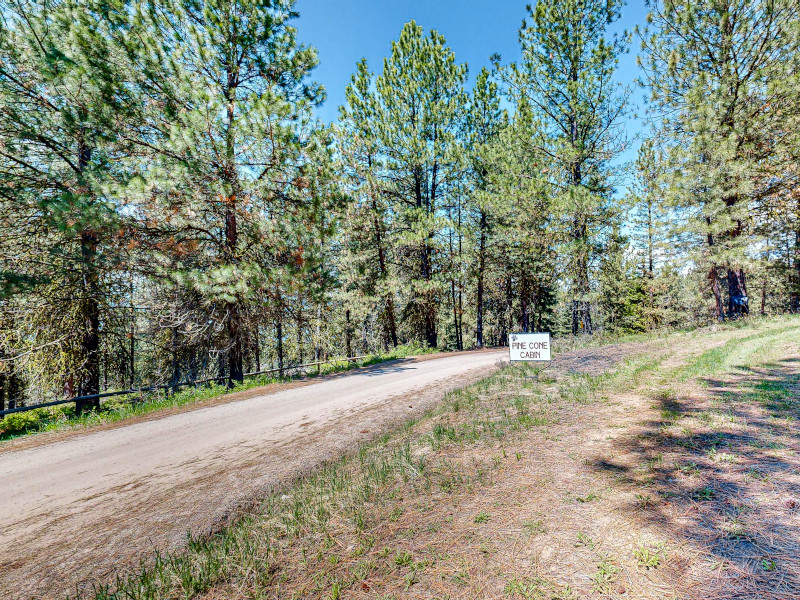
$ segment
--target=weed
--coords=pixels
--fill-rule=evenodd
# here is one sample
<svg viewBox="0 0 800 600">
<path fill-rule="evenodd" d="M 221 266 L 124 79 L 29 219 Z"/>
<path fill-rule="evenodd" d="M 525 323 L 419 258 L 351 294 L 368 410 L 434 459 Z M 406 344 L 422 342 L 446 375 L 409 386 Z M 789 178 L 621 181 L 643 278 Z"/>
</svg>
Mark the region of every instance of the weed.
<svg viewBox="0 0 800 600">
<path fill-rule="evenodd" d="M 573 600 L 575 597 L 571 589 L 567 586 L 560 586 L 541 577 L 537 576 L 519 578 L 511 578 L 507 583 L 504 589 L 505 595 L 514 598 L 521 598 L 525 600 Z"/>
<path fill-rule="evenodd" d="M 543 534 L 547 532 L 546 526 L 542 520 L 529 520 L 524 523 L 524 527 L 527 532 L 532 535 L 536 535 Z"/>
<path fill-rule="evenodd" d="M 698 476 L 700 472 L 699 465 L 695 462 L 689 462 L 679 467 L 680 472 L 686 475 L 691 476 Z"/>
<path fill-rule="evenodd" d="M 719 452 L 716 447 L 712 447 L 707 453 L 708 458 L 715 462 L 730 463 L 734 463 L 737 459 L 735 455 L 730 453 L 723 452 Z"/>
<path fill-rule="evenodd" d="M 576 547 L 586 547 L 590 549 L 594 549 L 596 544 L 592 538 L 587 534 L 583 532 L 578 532 L 577 536 Z"/>
<path fill-rule="evenodd" d="M 474 522 L 477 524 L 484 524 L 488 522 L 490 517 L 488 513 L 481 511 L 481 512 L 477 514 L 474 518 Z"/>
<path fill-rule="evenodd" d="M 576 501 L 580 503 L 587 503 L 595 501 L 600 499 L 599 495 L 593 492 L 591 492 L 585 496 L 581 497 L 576 497 Z"/>
<path fill-rule="evenodd" d="M 770 480 L 770 475 L 767 473 L 755 467 L 750 467 L 746 473 L 746 477 L 757 480 L 761 481 L 766 482 Z"/>
<path fill-rule="evenodd" d="M 591 578 L 593 582 L 593 589 L 600 593 L 608 592 L 615 581 L 616 581 L 621 570 L 610 558 L 606 557 L 598 565 L 597 569 Z"/>
<path fill-rule="evenodd" d="M 636 493 L 635 496 L 637 504 L 641 508 L 648 508 L 652 507 L 656 505 L 658 501 L 650 496 L 646 494 Z"/>
<path fill-rule="evenodd" d="M 706 501 L 714 499 L 716 495 L 715 491 L 712 487 L 707 485 L 702 488 L 694 493 L 695 499 L 700 500 Z"/>
<path fill-rule="evenodd" d="M 646 469 L 649 471 L 654 471 L 662 467 L 664 461 L 663 454 L 660 453 L 655 456 L 647 460 L 646 465 Z"/>
<path fill-rule="evenodd" d="M 470 578 L 468 570 L 464 569 L 454 573 L 451 578 L 453 581 L 462 585 L 466 585 L 469 581 Z"/>
<path fill-rule="evenodd" d="M 413 561 L 413 556 L 410 552 L 406 551 L 399 551 L 395 557 L 394 561 L 396 565 L 400 567 L 410 565 Z"/>
<path fill-rule="evenodd" d="M 634 553 L 634 557 L 637 562 L 637 566 L 648 570 L 657 568 L 661 564 L 663 549 L 663 544 L 655 547 L 641 546 Z"/>
<path fill-rule="evenodd" d="M 733 540 L 743 540 L 749 538 L 745 525 L 737 519 L 728 520 L 723 522 L 720 527 L 726 538 Z"/>
</svg>

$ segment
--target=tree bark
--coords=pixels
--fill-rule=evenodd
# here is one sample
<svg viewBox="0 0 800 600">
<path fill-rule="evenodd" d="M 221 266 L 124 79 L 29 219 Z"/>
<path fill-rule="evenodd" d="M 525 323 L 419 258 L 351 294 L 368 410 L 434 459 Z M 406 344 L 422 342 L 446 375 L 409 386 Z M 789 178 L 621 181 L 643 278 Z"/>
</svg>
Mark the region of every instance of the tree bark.
<svg viewBox="0 0 800 600">
<path fill-rule="evenodd" d="M 484 284 L 485 266 L 486 238 L 487 217 L 485 212 L 481 210 L 480 227 L 479 250 L 477 288 L 476 344 L 478 348 L 482 348 L 484 344 L 483 325 Z"/>
<path fill-rule="evenodd" d="M 278 364 L 279 376 L 283 377 L 284 369 L 284 360 L 283 337 L 282 308 L 283 307 L 279 307 L 279 312 L 276 321 L 277 348 L 278 358 Z"/>
<path fill-rule="evenodd" d="M 253 348 L 256 367 L 256 372 L 261 372 L 260 351 L 260 328 L 257 322 L 254 329 L 254 337 Z"/>
<path fill-rule="evenodd" d="M 745 315 L 749 314 L 749 299 L 747 293 L 745 271 L 740 267 L 727 268 L 727 275 L 729 306 L 728 314 L 730 319 L 735 319 Z"/>
<path fill-rule="evenodd" d="M 235 303 L 228 303 L 227 328 L 228 337 L 230 346 L 228 350 L 228 387 L 232 387 L 237 383 L 243 382 L 243 359 L 241 335 L 241 322 L 238 305 Z"/>
<path fill-rule="evenodd" d="M 80 241 L 81 259 L 81 277 L 79 311 L 81 324 L 80 359 L 82 363 L 77 372 L 78 383 L 77 391 L 73 390 L 74 375 L 70 375 L 66 389 L 68 396 L 75 392 L 77 396 L 95 395 L 100 393 L 100 350 L 99 327 L 100 323 L 99 288 L 99 274 L 97 268 L 99 237 L 93 229 L 87 227 L 81 233 Z M 93 149 L 86 144 L 84 139 L 80 139 L 78 145 L 78 173 L 82 177 L 91 160 Z M 76 412 L 80 414 L 90 409 L 99 408 L 99 399 L 76 401 Z"/>
<path fill-rule="evenodd" d="M 385 285 L 388 280 L 388 271 L 386 263 L 386 258 L 382 235 L 382 226 L 378 216 L 378 208 L 374 190 L 373 190 L 372 204 L 373 224 L 375 232 L 375 239 L 378 252 L 378 257 L 380 273 L 381 278 Z M 387 291 L 385 299 L 385 307 L 389 334 L 393 347 L 397 347 L 398 343 L 393 295 L 391 291 Z"/>
<path fill-rule="evenodd" d="M 298 307 L 297 320 L 297 336 L 296 336 L 298 347 L 298 356 L 299 364 L 303 364 L 304 359 L 303 344 L 302 334 L 303 324 L 303 320 L 302 309 Z M 298 299 L 298 303 L 302 301 Z"/>
<path fill-rule="evenodd" d="M 530 321 L 529 316 L 528 294 L 529 294 L 527 277 L 523 275 L 521 278 L 521 292 L 520 296 L 521 306 L 521 317 L 520 321 L 521 325 L 521 330 L 526 333 L 529 332 Z"/>
<path fill-rule="evenodd" d="M 426 288 L 418 297 L 423 314 L 423 337 L 429 347 L 437 348 L 436 315 L 436 308 L 430 293 L 429 288 L 432 276 L 431 258 L 432 250 L 428 235 L 420 246 L 420 276 Z M 416 207 L 427 215 L 431 208 L 423 194 L 422 175 L 422 169 L 418 165 L 415 169 L 414 179 Z"/>
<path fill-rule="evenodd" d="M 134 303 L 133 280 L 131 279 L 130 289 L 131 315 L 131 324 L 129 346 L 129 389 L 133 389 L 135 382 L 135 347 L 136 325 L 136 315 Z"/>
<path fill-rule="evenodd" d="M 513 296 L 512 279 L 510 275 L 507 275 L 505 283 L 506 303 L 506 314 L 503 320 L 503 328 L 506 330 L 501 332 L 502 344 L 507 345 L 509 335 L 513 326 Z"/>
<path fill-rule="evenodd" d="M 235 161 L 235 143 L 234 130 L 236 89 L 238 85 L 237 71 L 230 63 L 227 67 L 227 84 L 225 92 L 227 104 L 226 157 L 223 178 L 228 187 L 228 195 L 225 199 L 225 253 L 227 264 L 234 264 L 236 260 L 238 241 L 238 235 L 236 213 L 237 207 L 238 177 Z M 228 386 L 233 388 L 234 382 L 243 383 L 243 372 L 242 328 L 240 310 L 237 302 L 228 302 L 227 307 L 228 359 Z"/>
<path fill-rule="evenodd" d="M 98 237 L 92 230 L 84 230 L 81 235 L 82 273 L 81 290 L 81 297 L 79 311 L 81 322 L 81 356 L 83 363 L 78 374 L 78 382 L 77 396 L 85 396 L 100 394 L 100 339 L 99 335 L 100 319 L 99 292 L 99 277 L 96 266 L 98 246 Z M 87 410 L 99 408 L 99 398 L 76 401 L 76 411 L 79 415 Z"/>
<path fill-rule="evenodd" d="M 315 325 L 316 332 L 315 336 L 314 359 L 315 362 L 319 362 L 321 357 L 321 351 L 320 342 L 321 330 L 320 332 L 321 324 L 321 305 L 317 305 L 316 326 Z"/>
<path fill-rule="evenodd" d="M 351 343 L 352 345 L 351 336 L 351 316 L 350 309 L 346 309 L 345 315 L 346 317 L 345 338 L 346 346 L 346 357 L 351 359 L 352 355 L 352 350 Z"/>
<path fill-rule="evenodd" d="M 716 265 L 712 265 L 709 271 L 708 278 L 713 296 L 715 300 L 715 307 L 718 321 L 724 322 L 725 318 L 721 295 Z"/>
<path fill-rule="evenodd" d="M 173 393 L 177 391 L 177 385 L 180 381 L 180 372 L 178 356 L 178 334 L 177 327 L 173 326 L 171 329 L 170 352 L 171 350 L 171 366 L 172 372 L 170 380 L 170 384 L 172 388 Z"/>
<path fill-rule="evenodd" d="M 9 379 L 8 368 L 9 368 L 5 353 L 2 347 L 0 347 L 0 412 L 6 409 L 6 399 L 8 395 L 8 387 Z M 3 417 L 0 417 L 1 421 Z"/>
<path fill-rule="evenodd" d="M 794 313 L 800 313 L 800 193 L 797 199 L 797 211 L 795 223 L 794 269 L 794 282 L 790 303 L 790 310 Z"/>
</svg>

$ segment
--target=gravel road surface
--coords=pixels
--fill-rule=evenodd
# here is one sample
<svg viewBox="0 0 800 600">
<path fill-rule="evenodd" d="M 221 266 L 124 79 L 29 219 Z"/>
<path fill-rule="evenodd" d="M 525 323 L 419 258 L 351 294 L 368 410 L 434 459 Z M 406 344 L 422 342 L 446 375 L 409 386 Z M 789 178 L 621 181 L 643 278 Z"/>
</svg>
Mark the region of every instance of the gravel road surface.
<svg viewBox="0 0 800 600">
<path fill-rule="evenodd" d="M 30 447 L 13 448 L 0 454 L 0 598 L 57 598 L 93 583 L 100 583 L 116 568 L 135 565 L 156 548 L 163 549 L 184 543 L 187 532 L 209 532 L 272 486 L 300 474 L 438 402 L 446 391 L 470 383 L 494 369 L 507 352 L 483 351 L 422 360 L 398 360 L 323 379 L 317 383 L 107 429 L 92 430 Z"/>
</svg>

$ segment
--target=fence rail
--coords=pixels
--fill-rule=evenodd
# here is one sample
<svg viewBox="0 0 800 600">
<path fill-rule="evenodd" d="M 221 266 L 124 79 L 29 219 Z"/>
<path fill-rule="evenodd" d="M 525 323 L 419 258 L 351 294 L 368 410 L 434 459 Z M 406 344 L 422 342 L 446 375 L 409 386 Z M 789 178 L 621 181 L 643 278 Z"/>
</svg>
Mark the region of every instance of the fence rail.
<svg viewBox="0 0 800 600">
<path fill-rule="evenodd" d="M 0 411 L 0 419 L 5 415 L 72 403 L 87 400 L 98 400 L 109 397 L 139 394 L 146 392 L 162 390 L 174 390 L 182 387 L 204 385 L 214 382 L 229 381 L 227 376 L 207 379 L 157 385 L 151 385 L 127 390 L 80 396 L 66 399 L 20 407 L 11 408 Z M 279 368 L 270 369 L 244 374 L 244 377 L 252 377 L 279 372 L 290 372 L 305 368 L 344 361 L 356 361 L 372 357 L 366 355 L 347 358 L 341 358 L 315 362 Z"/>
</svg>

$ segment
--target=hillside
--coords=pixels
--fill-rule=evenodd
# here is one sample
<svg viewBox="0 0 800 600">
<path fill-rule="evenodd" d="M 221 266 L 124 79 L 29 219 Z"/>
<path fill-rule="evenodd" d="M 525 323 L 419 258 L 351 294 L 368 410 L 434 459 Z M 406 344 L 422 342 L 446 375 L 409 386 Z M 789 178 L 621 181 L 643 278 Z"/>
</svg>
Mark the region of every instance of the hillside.
<svg viewBox="0 0 800 600">
<path fill-rule="evenodd" d="M 800 499 L 800 441 L 797 426 L 800 377 L 800 320 L 785 317 L 564 353 L 536 378 L 533 368 L 515 364 L 450 394 L 423 416 L 259 498 L 248 512 L 171 554 L 147 558 L 145 571 L 121 569 L 117 584 L 102 576 L 82 582 L 83 598 L 571 598 L 594 597 L 645 598 L 790 598 L 800 584 L 800 569 L 796 563 Z"/>
</svg>

